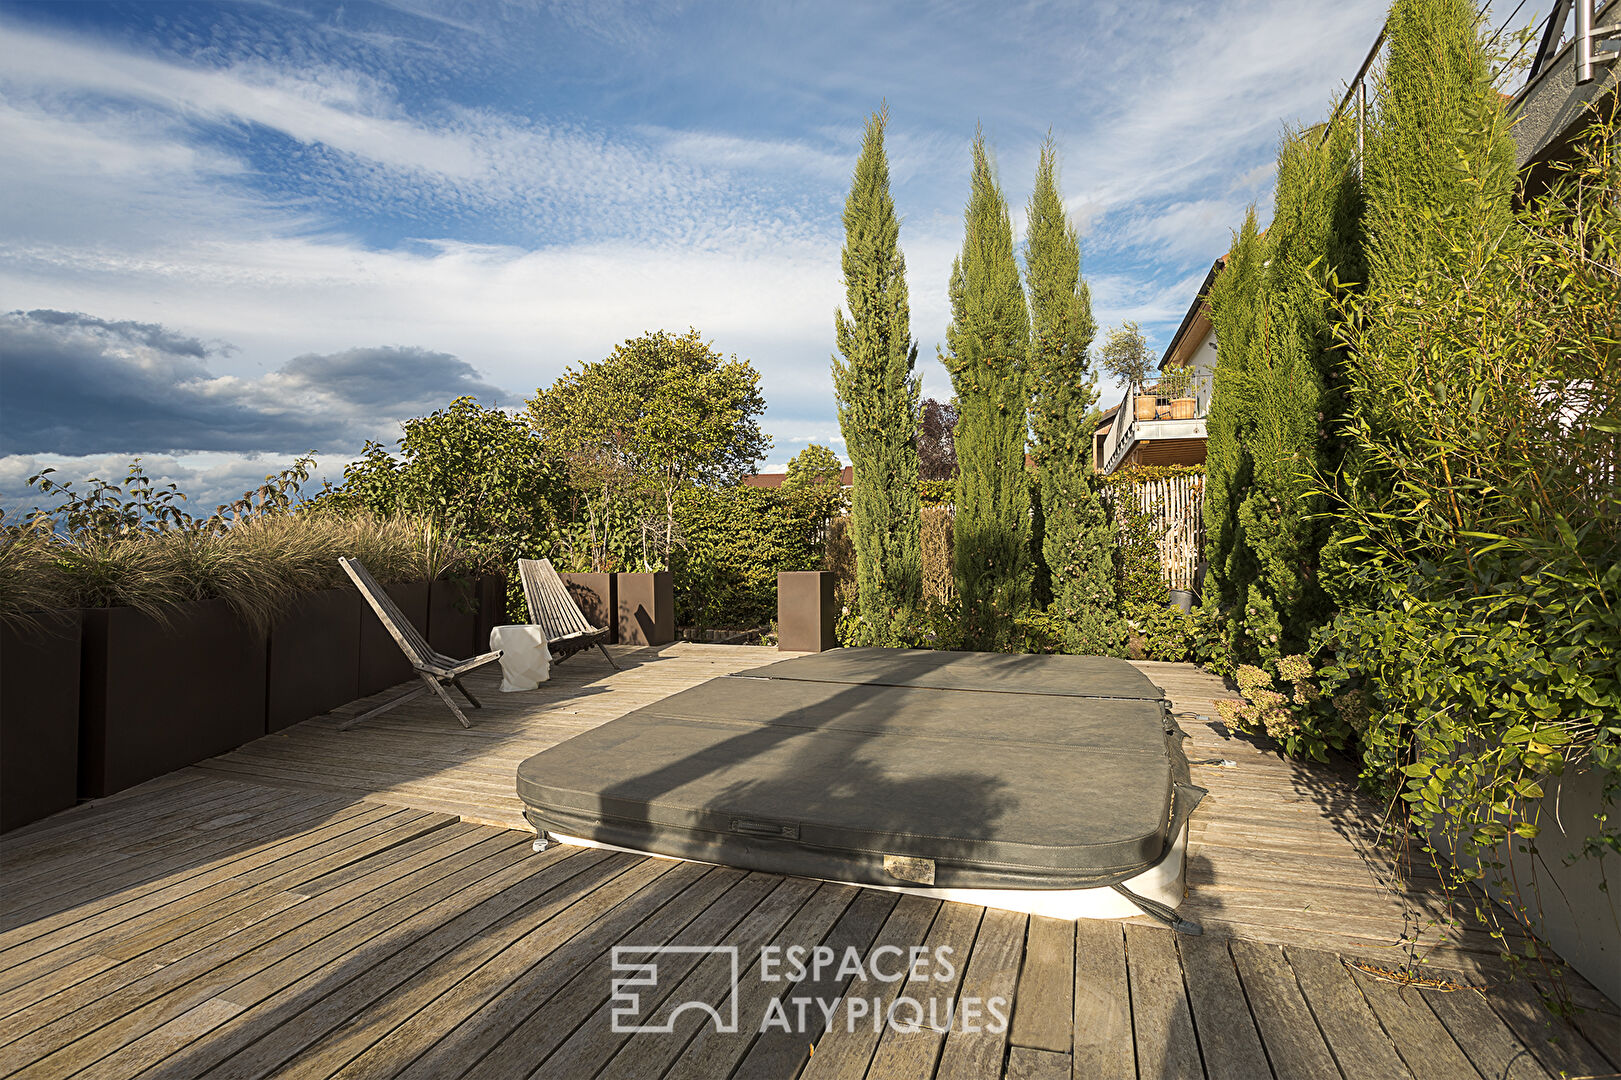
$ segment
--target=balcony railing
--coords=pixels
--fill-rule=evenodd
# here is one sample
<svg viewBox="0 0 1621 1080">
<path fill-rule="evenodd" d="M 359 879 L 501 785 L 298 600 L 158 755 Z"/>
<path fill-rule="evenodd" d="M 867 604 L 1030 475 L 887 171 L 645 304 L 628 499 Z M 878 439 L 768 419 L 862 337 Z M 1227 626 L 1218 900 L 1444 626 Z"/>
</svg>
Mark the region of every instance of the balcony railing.
<svg viewBox="0 0 1621 1080">
<path fill-rule="evenodd" d="M 1116 413 L 1099 459 L 1100 472 L 1112 472 L 1137 441 L 1146 438 L 1178 436 L 1163 431 L 1172 425 L 1205 419 L 1208 415 L 1213 388 L 1213 373 L 1199 373 L 1188 377 L 1170 376 L 1145 385 L 1132 384 Z M 1154 396 L 1153 416 L 1137 416 L 1137 398 Z"/>
</svg>

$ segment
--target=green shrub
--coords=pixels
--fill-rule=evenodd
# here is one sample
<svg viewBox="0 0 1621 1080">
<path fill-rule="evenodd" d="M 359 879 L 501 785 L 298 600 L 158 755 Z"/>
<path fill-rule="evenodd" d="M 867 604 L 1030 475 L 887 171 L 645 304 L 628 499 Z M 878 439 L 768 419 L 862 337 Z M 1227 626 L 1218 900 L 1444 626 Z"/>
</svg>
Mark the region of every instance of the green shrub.
<svg viewBox="0 0 1621 1080">
<path fill-rule="evenodd" d="M 304 460 L 206 518 L 194 518 L 183 509 L 184 496 L 173 486 L 154 486 L 137 460 L 120 486 L 93 478 L 80 490 L 42 474 L 32 479 L 37 489 L 60 500 L 54 510 L 36 510 L 27 524 L 8 526 L 0 538 L 0 618 L 24 622 L 41 607 L 133 607 L 162 620 L 175 603 L 222 598 L 247 623 L 265 629 L 299 594 L 308 590 L 350 586 L 337 561 L 342 556 L 358 557 L 380 582 L 419 580 L 481 568 L 429 518 L 402 514 L 384 518 L 364 511 L 342 512 L 325 503 L 300 502 L 299 487 L 309 474 Z"/>
<path fill-rule="evenodd" d="M 786 491 L 746 486 L 688 489 L 676 495 L 675 516 L 682 540 L 671 555 L 678 624 L 703 628 L 765 626 L 777 617 L 777 572 L 820 569 L 832 510 L 837 506 L 838 490 L 824 484 Z"/>
<path fill-rule="evenodd" d="M 1244 699 L 1219 699 L 1216 704 L 1221 720 L 1234 730 L 1265 735 L 1279 742 L 1289 755 L 1327 762 L 1329 749 L 1344 750 L 1352 739 L 1357 726 L 1362 723 L 1360 692 L 1350 689 L 1330 698 L 1323 691 L 1324 678 L 1305 655 L 1290 655 L 1269 662 L 1268 668 L 1252 665 L 1239 665 L 1234 676 Z"/>
</svg>

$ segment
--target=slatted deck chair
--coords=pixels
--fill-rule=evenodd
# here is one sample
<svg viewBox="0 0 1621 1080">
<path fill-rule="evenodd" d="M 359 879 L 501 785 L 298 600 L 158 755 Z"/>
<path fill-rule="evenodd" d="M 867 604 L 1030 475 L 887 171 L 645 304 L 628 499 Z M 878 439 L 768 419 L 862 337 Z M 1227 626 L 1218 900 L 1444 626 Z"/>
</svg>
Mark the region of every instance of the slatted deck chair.
<svg viewBox="0 0 1621 1080">
<path fill-rule="evenodd" d="M 605 646 L 609 631 L 593 625 L 587 618 L 548 559 L 518 559 L 518 566 L 531 624 L 541 627 L 545 634 L 550 648 L 559 663 L 573 653 L 596 645 L 615 670 L 621 669 Z"/>
<path fill-rule="evenodd" d="M 437 653 L 358 560 L 340 557 L 340 564 L 393 638 L 425 685 L 339 725 L 340 729 L 346 729 L 431 690 L 437 694 L 465 728 L 472 725 L 445 689 L 447 684 L 455 687 L 474 709 L 482 707 L 460 680 L 463 674 L 500 658 L 501 652 L 495 651 L 460 660 Z"/>
</svg>

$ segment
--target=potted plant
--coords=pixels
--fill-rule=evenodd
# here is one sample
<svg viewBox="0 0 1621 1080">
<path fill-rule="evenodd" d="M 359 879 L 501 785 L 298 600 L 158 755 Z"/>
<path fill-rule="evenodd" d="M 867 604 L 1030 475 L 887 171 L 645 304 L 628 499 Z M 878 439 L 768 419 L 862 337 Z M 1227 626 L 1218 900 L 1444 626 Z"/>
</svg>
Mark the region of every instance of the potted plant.
<svg viewBox="0 0 1621 1080">
<path fill-rule="evenodd" d="M 1152 359 L 1145 339 L 1137 323 L 1127 322 L 1109 332 L 1100 355 L 1101 363 L 1105 371 L 1125 385 L 1134 398 L 1134 416 L 1139 420 L 1155 419 L 1158 395 L 1147 383 Z"/>
<path fill-rule="evenodd" d="M 0 528 L 0 719 L 0 832 L 5 832 L 74 805 L 78 794 L 78 769 L 81 625 L 76 599 L 59 572 L 54 555 L 58 539 L 40 523 Z"/>
<path fill-rule="evenodd" d="M 1169 365 L 1161 370 L 1160 393 L 1170 399 L 1170 418 L 1175 420 L 1194 419 L 1197 411 L 1197 402 L 1193 394 L 1194 369 L 1187 365 Z"/>
</svg>

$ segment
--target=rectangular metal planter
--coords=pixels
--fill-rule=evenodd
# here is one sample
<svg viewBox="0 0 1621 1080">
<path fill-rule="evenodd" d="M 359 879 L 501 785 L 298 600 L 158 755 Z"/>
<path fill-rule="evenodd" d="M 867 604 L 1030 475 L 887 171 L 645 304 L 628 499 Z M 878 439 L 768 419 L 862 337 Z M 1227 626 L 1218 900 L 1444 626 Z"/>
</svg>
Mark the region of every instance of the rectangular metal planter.
<svg viewBox="0 0 1621 1080">
<path fill-rule="evenodd" d="M 835 632 L 835 576 L 832 572 L 808 571 L 804 572 L 778 572 L 778 647 L 780 651 L 820 652 L 837 647 Z"/>
<path fill-rule="evenodd" d="M 501 574 L 487 574 L 478 579 L 479 608 L 477 613 L 473 654 L 489 651 L 490 632 L 494 627 L 507 624 L 508 578 Z"/>
<path fill-rule="evenodd" d="M 617 579 L 624 576 L 610 573 L 569 573 L 560 575 L 569 592 L 589 622 L 594 626 L 607 628 L 609 632 L 609 643 L 618 643 L 621 639 L 618 632 Z"/>
<path fill-rule="evenodd" d="M 366 605 L 362 614 L 358 696 L 368 696 L 416 677 L 402 651 L 373 611 Z M 430 586 L 427 581 L 386 585 L 385 590 L 420 633 L 427 633 Z"/>
<path fill-rule="evenodd" d="M 42 613 L 34 626 L 22 627 L 0 624 L 0 832 L 8 831 L 74 805 L 77 801 L 81 646 L 81 616 L 78 610 Z"/>
<path fill-rule="evenodd" d="M 617 643 L 633 645 L 662 645 L 674 640 L 674 602 L 672 574 L 668 571 L 615 574 Z"/>
<path fill-rule="evenodd" d="M 479 583 L 477 578 L 452 576 L 433 580 L 430 584 L 427 626 L 429 644 L 436 651 L 459 660 L 484 651 L 486 647 L 479 647 L 476 641 L 478 623 Z"/>
<path fill-rule="evenodd" d="M 356 589 L 315 590 L 300 597 L 277 619 L 271 630 L 268 647 L 267 731 L 279 731 L 359 698 L 360 655 L 363 618 L 374 618 Z"/>
<path fill-rule="evenodd" d="M 222 599 L 176 605 L 161 621 L 128 608 L 87 609 L 83 614 L 83 645 L 81 663 L 80 794 L 87 797 L 103 797 L 174 770 L 228 751 L 266 733 L 267 642 L 265 636 L 243 623 Z"/>
</svg>

